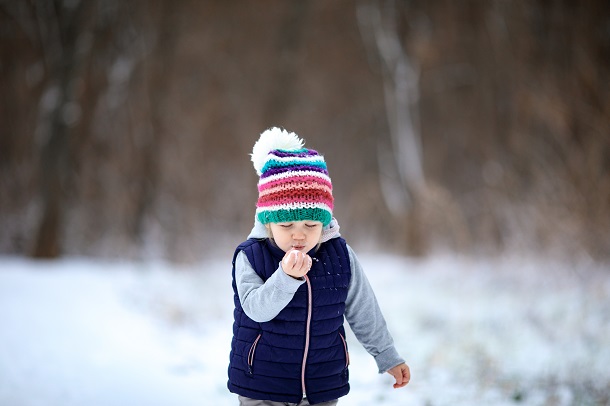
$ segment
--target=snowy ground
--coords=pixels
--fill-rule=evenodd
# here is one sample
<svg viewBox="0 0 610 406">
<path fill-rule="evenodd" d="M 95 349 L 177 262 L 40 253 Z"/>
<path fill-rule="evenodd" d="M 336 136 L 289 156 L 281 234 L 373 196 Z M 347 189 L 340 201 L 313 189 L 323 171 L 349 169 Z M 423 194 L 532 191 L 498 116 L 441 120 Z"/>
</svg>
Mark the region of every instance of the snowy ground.
<svg viewBox="0 0 610 406">
<path fill-rule="evenodd" d="M 496 260 L 437 257 L 420 261 L 391 256 L 362 256 L 362 260 L 400 350 L 412 368 L 412 383 L 405 389 L 393 390 L 389 375 L 377 375 L 373 360 L 350 335 L 352 392 L 339 403 L 345 405 L 601 405 L 610 404 L 610 270 L 593 264 L 567 265 L 548 261 L 516 259 Z M 53 262 L 35 262 L 18 258 L 0 257 L 0 406 L 129 405 L 236 405 L 236 398 L 226 390 L 226 374 L 232 319 L 232 298 L 229 261 L 211 261 L 184 268 L 162 263 L 120 263 L 70 259 Z"/>
</svg>

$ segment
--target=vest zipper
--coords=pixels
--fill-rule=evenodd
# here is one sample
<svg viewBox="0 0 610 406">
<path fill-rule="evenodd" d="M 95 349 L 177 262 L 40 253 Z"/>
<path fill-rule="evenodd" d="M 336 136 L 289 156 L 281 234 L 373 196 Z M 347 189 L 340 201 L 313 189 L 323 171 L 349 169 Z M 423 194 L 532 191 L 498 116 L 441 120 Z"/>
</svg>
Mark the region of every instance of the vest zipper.
<svg viewBox="0 0 610 406">
<path fill-rule="evenodd" d="M 248 355 L 248 372 L 251 376 L 253 373 L 253 366 L 254 356 L 257 344 L 260 339 L 262 335 L 262 333 L 260 333 L 255 340 L 251 346 Z"/>
<path fill-rule="evenodd" d="M 305 375 L 306 366 L 306 362 L 308 354 L 310 337 L 310 328 L 312 313 L 312 295 L 311 284 L 309 279 L 307 275 L 304 275 L 307 284 L 308 296 L 308 311 L 307 316 L 306 327 L 305 346 L 303 359 L 302 364 L 302 372 L 301 376 L 302 380 L 302 388 L 303 396 L 307 395 L 306 394 Z"/>
</svg>

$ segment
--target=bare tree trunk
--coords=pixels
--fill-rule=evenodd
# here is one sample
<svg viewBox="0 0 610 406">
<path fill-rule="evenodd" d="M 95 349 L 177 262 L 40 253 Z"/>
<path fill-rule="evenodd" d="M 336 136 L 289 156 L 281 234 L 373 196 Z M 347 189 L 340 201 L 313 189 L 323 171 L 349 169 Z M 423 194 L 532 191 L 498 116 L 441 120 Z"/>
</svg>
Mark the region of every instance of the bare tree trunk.
<svg viewBox="0 0 610 406">
<path fill-rule="evenodd" d="M 153 210 L 158 192 L 160 173 L 160 150 L 165 132 L 165 112 L 167 111 L 168 95 L 172 70 L 175 58 L 175 53 L 177 30 L 178 3 L 166 0 L 161 2 L 161 10 L 155 49 L 149 69 L 150 73 L 147 87 L 150 124 L 149 132 L 142 139 L 142 145 L 141 182 L 139 183 L 131 232 L 134 239 L 141 244 L 145 238 L 145 221 Z"/>
<path fill-rule="evenodd" d="M 418 72 L 404 49 L 398 36 L 397 17 L 397 11 L 393 0 L 387 0 L 381 6 L 377 0 L 361 4 L 358 8 L 358 18 L 365 44 L 370 53 L 374 53 L 380 63 L 383 83 L 386 111 L 391 140 L 393 163 L 397 171 L 401 188 L 406 191 L 405 200 L 402 204 L 403 209 L 409 207 L 414 194 L 424 183 L 421 141 L 415 120 L 417 116 L 417 107 L 419 98 L 418 89 Z M 381 173 L 387 172 L 385 160 L 390 156 L 383 150 L 380 156 Z"/>
<path fill-rule="evenodd" d="M 71 127 L 78 119 L 79 107 L 75 99 L 75 80 L 79 77 L 83 62 L 83 56 L 79 49 L 79 41 L 86 25 L 88 11 L 93 3 L 92 1 L 80 1 L 71 8 L 64 6 L 62 2 L 48 2 L 42 1 L 35 4 L 39 24 L 41 43 L 45 52 L 47 67 L 52 78 L 56 78 L 56 83 L 52 80 L 51 85 L 56 87 L 56 98 L 49 120 L 49 132 L 41 153 L 41 173 L 40 177 L 41 187 L 42 215 L 37 230 L 35 244 L 32 255 L 38 258 L 54 258 L 61 254 L 61 237 L 64 211 L 66 202 L 66 184 L 70 171 L 69 138 L 71 134 Z"/>
<path fill-rule="evenodd" d="M 381 190 L 387 206 L 398 222 L 405 224 L 404 235 L 408 251 L 419 254 L 423 251 L 423 236 L 419 225 L 420 217 L 417 197 L 424 185 L 422 150 L 420 137 L 416 121 L 419 96 L 418 91 L 418 72 L 406 52 L 398 35 L 396 4 L 393 0 L 381 2 L 374 0 L 359 5 L 357 10 L 359 24 L 365 45 L 371 58 L 378 61 L 381 68 L 387 120 L 390 133 L 390 148 L 383 143 L 379 143 L 378 158 Z"/>
</svg>

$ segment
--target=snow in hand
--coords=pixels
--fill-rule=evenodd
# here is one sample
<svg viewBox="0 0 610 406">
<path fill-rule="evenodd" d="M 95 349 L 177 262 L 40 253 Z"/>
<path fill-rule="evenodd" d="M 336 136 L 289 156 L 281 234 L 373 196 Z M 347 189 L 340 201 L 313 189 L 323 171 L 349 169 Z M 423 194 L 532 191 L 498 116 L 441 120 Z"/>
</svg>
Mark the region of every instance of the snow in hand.
<svg viewBox="0 0 610 406">
<path fill-rule="evenodd" d="M 351 393 L 339 402 L 345 405 L 598 405 L 610 403 L 610 274 L 603 266 L 590 264 L 568 265 L 550 261 L 515 259 L 470 259 L 442 256 L 421 260 L 372 254 L 361 259 L 400 351 L 411 367 L 412 379 L 408 387 L 394 391 L 389 374 L 378 375 L 373 360 L 350 334 L 348 340 L 351 358 Z M 226 390 L 226 372 L 232 325 L 232 296 L 229 260 L 205 262 L 183 268 L 165 263 L 120 263 L 78 259 L 43 262 L 0 256 L 0 405 L 22 406 L 111 405 L 236 405 L 237 398 Z"/>
</svg>

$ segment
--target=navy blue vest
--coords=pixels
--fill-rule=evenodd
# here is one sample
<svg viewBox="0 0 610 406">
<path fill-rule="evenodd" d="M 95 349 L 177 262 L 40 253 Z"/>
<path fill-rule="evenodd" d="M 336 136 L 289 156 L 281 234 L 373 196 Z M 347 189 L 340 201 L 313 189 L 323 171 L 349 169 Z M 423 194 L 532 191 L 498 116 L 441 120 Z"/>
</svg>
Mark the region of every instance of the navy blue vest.
<svg viewBox="0 0 610 406">
<path fill-rule="evenodd" d="M 349 393 L 348 374 L 349 359 L 343 324 L 345 305 L 351 274 L 349 255 L 345 241 L 341 238 L 335 238 L 322 244 L 317 251 L 313 250 L 308 253 L 313 259 L 313 265 L 307 276 L 310 282 L 301 285 L 288 305 L 270 322 L 258 323 L 250 319 L 242 309 L 237 292 L 235 280 L 235 258 L 242 249 L 258 275 L 265 281 L 277 270 L 285 253 L 266 239 L 262 240 L 250 239 L 237 247 L 233 260 L 233 285 L 235 306 L 232 344 L 230 358 L 228 387 L 230 391 L 249 398 L 282 402 L 299 403 L 303 397 L 303 382 L 308 401 L 312 404 L 333 400 Z M 308 314 L 309 285 L 311 289 L 312 312 L 309 327 L 309 341 L 307 347 L 306 342 Z"/>
</svg>

